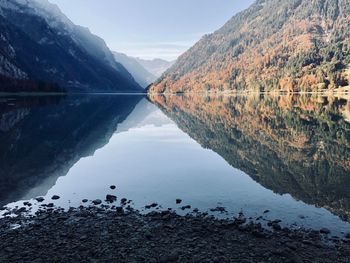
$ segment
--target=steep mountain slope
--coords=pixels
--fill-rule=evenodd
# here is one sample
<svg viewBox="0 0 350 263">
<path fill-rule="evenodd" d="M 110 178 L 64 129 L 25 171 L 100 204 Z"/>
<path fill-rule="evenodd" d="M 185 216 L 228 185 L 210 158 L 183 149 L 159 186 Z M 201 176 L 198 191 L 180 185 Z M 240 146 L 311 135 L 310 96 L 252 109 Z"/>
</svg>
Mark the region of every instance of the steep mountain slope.
<svg viewBox="0 0 350 263">
<path fill-rule="evenodd" d="M 168 69 L 174 64 L 174 61 L 169 61 L 161 59 L 145 60 L 146 59 L 136 58 L 137 61 L 147 70 L 151 73 L 158 78 Z"/>
<path fill-rule="evenodd" d="M 134 78 L 137 83 L 142 87 L 145 88 L 152 83 L 158 78 L 148 71 L 138 62 L 136 58 L 130 57 L 122 53 L 114 52 L 113 52 L 115 60 L 119 63 L 123 65 L 131 74 Z"/>
<path fill-rule="evenodd" d="M 350 69 L 350 0 L 257 0 L 250 8 L 236 15 L 220 29 L 214 33 L 203 37 L 198 43 L 179 58 L 175 65 L 165 73 L 161 79 L 150 90 L 154 92 L 211 91 L 228 91 L 247 90 L 274 91 L 278 90 L 287 91 L 307 91 L 343 89 L 349 89 Z"/>
<path fill-rule="evenodd" d="M 142 90 L 123 66 L 115 61 L 113 55 L 106 45 L 103 40 L 93 35 L 86 29 L 75 25 L 65 16 L 61 13 L 57 6 L 51 4 L 46 0 L 0 0 L 0 26 L 1 30 L 0 41 L 0 75 L 15 79 L 38 80 L 58 84 L 71 90 L 88 91 L 124 91 L 133 92 Z"/>
</svg>

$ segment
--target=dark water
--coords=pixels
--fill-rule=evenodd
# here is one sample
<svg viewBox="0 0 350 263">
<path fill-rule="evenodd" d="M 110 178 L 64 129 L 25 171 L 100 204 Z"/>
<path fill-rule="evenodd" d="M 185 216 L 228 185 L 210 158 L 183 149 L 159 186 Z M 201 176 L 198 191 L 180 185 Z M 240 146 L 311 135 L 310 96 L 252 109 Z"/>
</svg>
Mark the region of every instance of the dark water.
<svg viewBox="0 0 350 263">
<path fill-rule="evenodd" d="M 179 207 L 188 204 L 205 212 L 218 206 L 227 208 L 228 213 L 216 214 L 221 217 L 230 217 L 242 211 L 249 217 L 257 218 L 262 215 L 267 219 L 282 219 L 286 225 L 311 228 L 329 227 L 335 234 L 350 232 L 350 117 L 350 104 L 347 98 L 304 96 L 291 96 L 275 97 L 253 96 L 249 97 L 161 96 L 151 98 L 152 103 L 142 96 L 119 96 L 96 95 L 90 96 L 0 98 L 0 206 L 6 205 L 10 207 L 21 206 L 24 200 L 29 200 L 35 205 L 34 197 L 45 196 L 49 203 L 52 195 L 62 196 L 54 204 L 65 208 L 81 206 L 82 199 L 105 199 L 106 193 L 116 194 L 119 199 L 125 197 L 132 200 L 135 208 L 142 209 L 145 205 L 156 202 L 164 208 L 172 207 L 185 214 Z M 176 198 L 183 198 L 183 204 L 175 205 Z M 117 190 L 110 190 L 109 185 L 117 185 Z"/>
</svg>

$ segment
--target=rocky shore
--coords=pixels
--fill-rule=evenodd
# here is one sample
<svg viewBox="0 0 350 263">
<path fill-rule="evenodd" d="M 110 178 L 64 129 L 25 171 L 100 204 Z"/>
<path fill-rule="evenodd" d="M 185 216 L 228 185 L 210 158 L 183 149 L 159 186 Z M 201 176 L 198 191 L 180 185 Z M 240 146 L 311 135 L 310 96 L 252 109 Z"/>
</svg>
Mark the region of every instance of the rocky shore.
<svg viewBox="0 0 350 263">
<path fill-rule="evenodd" d="M 65 211 L 51 208 L 46 211 L 37 212 L 36 216 L 30 217 L 23 215 L 14 218 L 8 217 L 0 219 L 0 262 L 34 263 L 60 262 L 165 262 L 275 262 L 350 262 L 350 236 L 341 238 L 331 237 L 327 230 L 321 231 L 293 230 L 281 227 L 278 222 L 270 222 L 271 229 L 265 229 L 259 224 L 248 222 L 242 214 L 231 220 L 219 220 L 203 214 L 180 216 L 171 211 L 151 212 L 145 215 L 135 211 L 131 208 L 115 207 L 109 210 L 95 206 L 93 207 L 82 207 Z"/>
</svg>

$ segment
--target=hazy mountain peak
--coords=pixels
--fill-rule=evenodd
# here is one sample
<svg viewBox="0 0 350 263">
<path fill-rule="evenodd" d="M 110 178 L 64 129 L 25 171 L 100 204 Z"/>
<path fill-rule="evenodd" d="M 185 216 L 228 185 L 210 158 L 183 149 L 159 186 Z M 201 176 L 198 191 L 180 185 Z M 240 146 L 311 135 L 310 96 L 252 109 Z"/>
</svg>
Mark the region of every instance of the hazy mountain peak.
<svg viewBox="0 0 350 263">
<path fill-rule="evenodd" d="M 145 68 L 151 73 L 158 78 L 159 77 L 169 68 L 173 65 L 175 61 L 168 61 L 163 59 L 155 58 L 151 60 L 148 60 L 140 58 L 136 58 L 137 61 Z"/>
<path fill-rule="evenodd" d="M 157 58 L 151 60 L 147 60 L 128 56 L 128 55 L 121 53 L 113 52 L 116 61 L 122 64 L 132 75 L 135 79 L 141 86 L 145 88 L 155 81 L 159 77 L 173 64 L 173 62 L 169 62 L 165 60 Z"/>
</svg>

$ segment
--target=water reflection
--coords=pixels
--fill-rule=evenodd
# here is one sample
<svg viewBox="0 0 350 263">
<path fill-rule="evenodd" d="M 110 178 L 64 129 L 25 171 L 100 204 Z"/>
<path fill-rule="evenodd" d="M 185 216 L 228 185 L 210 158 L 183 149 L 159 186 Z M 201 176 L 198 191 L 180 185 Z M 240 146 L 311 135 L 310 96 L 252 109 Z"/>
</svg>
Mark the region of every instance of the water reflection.
<svg viewBox="0 0 350 263">
<path fill-rule="evenodd" d="M 333 233 L 350 232 L 349 226 L 336 215 L 348 220 L 349 210 L 349 143 L 348 100 L 339 98 L 297 97 L 202 97 L 166 96 L 152 97 L 153 104 L 141 96 L 95 96 L 75 97 L 6 98 L 1 100 L 0 137 L 1 152 L 0 175 L 0 203 L 11 207 L 23 205 L 23 201 L 30 200 L 35 210 L 38 203 L 32 198 L 43 195 L 48 203 L 67 208 L 82 205 L 82 200 L 93 200 L 98 198 L 104 200 L 107 194 L 118 195 L 118 202 L 124 197 L 132 200 L 135 208 L 144 209 L 145 205 L 156 202 L 164 208 L 170 207 L 183 214 L 193 210 L 180 210 L 181 206 L 188 205 L 206 212 L 218 206 L 226 207 L 228 214 L 216 214 L 223 217 L 237 215 L 242 209 L 248 217 L 259 218 L 266 209 L 272 212 L 263 215 L 267 219 L 282 219 L 285 224 L 316 228 L 329 227 Z M 179 206 L 174 202 L 178 197 L 184 200 Z M 50 200 L 53 195 L 61 196 L 60 200 Z M 110 190 L 109 185 L 117 185 L 117 190 Z"/>
<path fill-rule="evenodd" d="M 71 167 L 83 157 L 91 155 L 99 148 L 107 144 L 119 123 L 123 122 L 142 98 L 138 96 L 92 96 L 76 97 L 43 96 L 39 97 L 2 97 L 0 103 L 0 145 L 1 149 L 0 156 L 0 206 L 21 199 L 28 199 L 45 194 L 55 184 L 58 177 L 66 175 Z"/>
<path fill-rule="evenodd" d="M 245 172 L 261 185 L 279 194 L 291 194 L 295 199 L 327 209 L 345 220 L 350 220 L 350 102 L 347 98 L 312 96 L 270 96 L 256 95 L 254 96 L 237 96 L 217 97 L 195 96 L 156 96 L 151 98 L 179 127 L 203 146 L 216 152 L 224 158 L 230 165 Z"/>
</svg>

